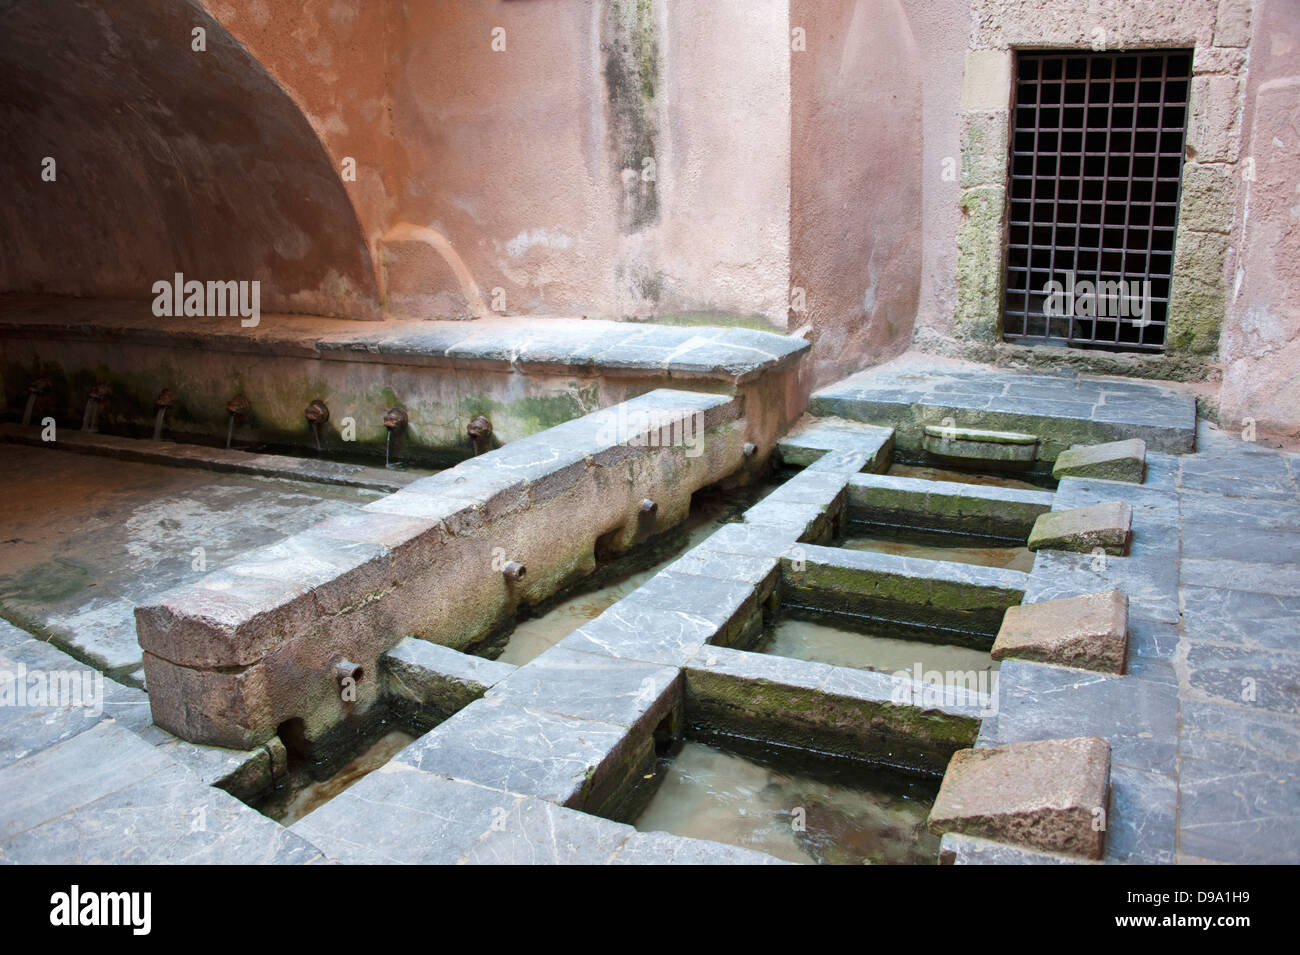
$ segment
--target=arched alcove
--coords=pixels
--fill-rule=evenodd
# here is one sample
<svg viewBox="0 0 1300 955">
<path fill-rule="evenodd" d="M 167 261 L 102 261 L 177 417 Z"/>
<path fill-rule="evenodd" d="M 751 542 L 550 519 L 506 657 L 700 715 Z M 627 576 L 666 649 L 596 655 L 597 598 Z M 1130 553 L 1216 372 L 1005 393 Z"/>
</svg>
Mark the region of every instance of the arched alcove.
<svg viewBox="0 0 1300 955">
<path fill-rule="evenodd" d="M 39 3 L 0 2 L 0 130 L 0 172 L 8 193 L 0 209 L 0 290 L 98 297 L 150 299 L 152 283 L 178 272 L 200 280 L 261 280 L 262 311 L 287 311 L 360 318 L 379 318 L 379 294 L 368 246 L 336 167 L 303 113 L 263 67 L 195 1 L 140 0 L 127 4 L 96 0 L 43 0 Z M 54 159 L 57 179 L 41 179 L 46 156 Z M 203 29 L 205 50 L 194 50 L 194 29 Z"/>
</svg>

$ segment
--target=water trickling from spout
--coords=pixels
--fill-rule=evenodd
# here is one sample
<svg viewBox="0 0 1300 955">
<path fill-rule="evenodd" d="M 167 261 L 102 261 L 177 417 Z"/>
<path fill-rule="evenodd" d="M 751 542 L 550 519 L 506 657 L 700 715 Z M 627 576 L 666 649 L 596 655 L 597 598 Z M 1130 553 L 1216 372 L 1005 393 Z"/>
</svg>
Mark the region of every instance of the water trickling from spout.
<svg viewBox="0 0 1300 955">
<path fill-rule="evenodd" d="M 233 413 L 229 414 L 227 435 L 225 448 L 229 450 L 231 446 L 236 415 Z"/>
<path fill-rule="evenodd" d="M 97 427 L 98 401 L 94 396 L 87 400 L 83 414 L 83 418 L 81 429 L 84 432 L 95 432 Z"/>
<path fill-rule="evenodd" d="M 157 410 L 153 435 L 153 441 L 161 441 L 166 411 L 166 407 L 159 407 Z"/>
<path fill-rule="evenodd" d="M 390 450 L 391 446 L 392 430 L 390 429 L 387 431 L 385 453 L 385 467 L 387 468 L 391 466 L 390 461 Z"/>
<path fill-rule="evenodd" d="M 29 393 L 26 403 L 22 421 L 23 426 L 29 426 L 34 406 L 37 396 L 35 393 Z"/>
</svg>

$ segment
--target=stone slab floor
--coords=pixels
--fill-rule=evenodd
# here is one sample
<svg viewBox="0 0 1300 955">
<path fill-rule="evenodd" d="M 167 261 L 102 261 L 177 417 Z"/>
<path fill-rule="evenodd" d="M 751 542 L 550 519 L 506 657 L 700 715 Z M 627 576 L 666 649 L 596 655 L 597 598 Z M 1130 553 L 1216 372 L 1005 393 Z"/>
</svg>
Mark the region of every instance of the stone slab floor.
<svg viewBox="0 0 1300 955">
<path fill-rule="evenodd" d="M 215 570 L 250 549 L 277 541 L 338 513 L 363 505 L 383 495 L 373 491 L 99 458 L 52 449 L 0 444 L 0 616 L 45 636 L 108 673 L 138 685 L 141 653 L 135 634 L 133 607 L 156 593 L 202 575 L 195 563 L 199 547 L 207 571 Z"/>
<path fill-rule="evenodd" d="M 1120 498 L 1135 510 L 1132 553 L 1097 566 L 1089 554 L 1039 553 L 1025 600 L 1034 601 L 1120 586 L 1129 594 L 1131 639 L 1127 674 L 1119 677 L 1009 661 L 1001 669 L 998 714 L 983 725 L 979 744 L 1080 735 L 1105 736 L 1113 755 L 1108 862 L 1300 862 L 1300 456 L 1243 443 L 1201 424 L 1196 455 L 1149 454 L 1147 483 L 1140 486 L 1079 479 L 1063 480 L 1054 506 L 1061 509 Z M 207 784 L 221 772 L 222 755 L 177 742 L 150 725 L 144 694 L 112 682 L 102 714 L 29 706 L 0 708 L 0 861 L 320 861 L 319 848 Z M 6 601 L 18 596 L 15 580 L 39 587 L 41 566 L 55 570 L 51 592 L 24 606 L 65 614 L 92 607 L 99 587 L 128 602 L 133 586 L 169 586 L 191 572 L 192 548 L 207 547 L 209 566 L 361 501 L 369 495 L 86 458 L 35 449 L 4 449 L 0 466 L 7 492 L 0 503 Z M 0 622 L 0 666 L 68 667 L 54 647 Z M 969 840 L 957 847 L 957 861 L 1058 861 L 991 843 Z M 542 817 L 562 810 L 532 799 Z M 74 632 L 99 630 L 83 619 Z"/>
<path fill-rule="evenodd" d="M 1116 676 L 1006 660 L 1000 672 L 998 715 L 983 722 L 978 745 L 1090 735 L 1105 737 L 1112 747 L 1112 790 L 1107 860 L 1152 863 L 1300 863 L 1300 456 L 1245 443 L 1199 422 L 1195 455 L 1148 454 L 1148 480 L 1140 486 L 1100 480 L 1063 479 L 1053 508 L 1057 510 L 1119 499 L 1134 507 L 1133 542 L 1129 556 L 1096 563 L 1091 555 L 1039 552 L 1025 597 L 1025 603 L 1119 588 L 1128 593 L 1130 642 L 1126 675 Z M 1014 850 L 957 838 L 951 840 L 963 862 L 1049 861 Z"/>
</svg>

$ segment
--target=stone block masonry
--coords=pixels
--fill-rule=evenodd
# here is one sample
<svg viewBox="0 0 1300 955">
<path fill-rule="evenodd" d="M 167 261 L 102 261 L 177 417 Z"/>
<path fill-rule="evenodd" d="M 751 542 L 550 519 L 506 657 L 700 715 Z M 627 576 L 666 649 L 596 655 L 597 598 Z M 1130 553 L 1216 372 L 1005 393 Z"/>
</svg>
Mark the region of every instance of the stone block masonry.
<svg viewBox="0 0 1300 955">
<path fill-rule="evenodd" d="M 1105 739 L 1093 738 L 1046 740 L 966 750 L 954 754 L 930 816 L 930 828 L 936 832 L 955 832 L 1009 842 L 1039 850 L 1075 854 L 1096 860 L 1102 857 L 1106 835 L 1106 813 L 1110 768 L 1110 751 Z"/>
<path fill-rule="evenodd" d="M 643 531 L 638 515 L 641 500 L 657 501 L 659 527 L 668 528 L 686 515 L 692 492 L 731 474 L 743 459 L 742 447 L 751 436 L 737 398 L 661 390 L 518 441 L 368 505 L 364 517 L 322 525 L 256 552 L 189 587 L 167 593 L 135 611 L 154 720 L 183 738 L 244 749 L 269 739 L 286 720 L 301 719 L 307 740 L 315 740 L 330 727 L 365 712 L 380 696 L 380 679 L 361 679 L 351 700 L 342 695 L 334 667 L 346 659 L 377 675 L 379 658 L 409 634 L 458 649 L 488 648 L 508 627 L 519 604 L 538 602 L 595 569 L 595 539 L 617 550 L 629 548 Z M 650 445 L 642 433 L 622 434 L 609 426 L 621 416 L 635 422 L 638 414 L 699 418 L 700 449 Z M 528 573 L 518 582 L 504 577 L 499 566 L 510 559 L 524 564 Z"/>
</svg>

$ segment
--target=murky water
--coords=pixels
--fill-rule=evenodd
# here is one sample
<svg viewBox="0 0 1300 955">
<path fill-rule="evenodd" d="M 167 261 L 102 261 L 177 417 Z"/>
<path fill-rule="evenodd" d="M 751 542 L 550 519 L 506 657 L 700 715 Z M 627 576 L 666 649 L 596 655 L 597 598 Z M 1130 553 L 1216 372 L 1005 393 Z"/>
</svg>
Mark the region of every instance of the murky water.
<svg viewBox="0 0 1300 955">
<path fill-rule="evenodd" d="M 905 534 L 899 535 L 892 529 L 862 524 L 853 524 L 843 544 L 844 548 L 936 560 L 950 561 L 1016 570 L 1028 573 L 1032 571 L 1035 555 L 1026 546 L 1000 543 L 989 545 L 978 538 L 908 529 Z"/>
<path fill-rule="evenodd" d="M 1004 474 L 988 472 L 970 471 L 962 471 L 926 466 L 901 464 L 895 463 L 885 473 L 890 476 L 904 477 L 934 481 L 949 482 L 1027 490 L 1043 490 L 1044 486 Z"/>
<path fill-rule="evenodd" d="M 984 651 L 946 644 L 933 644 L 890 636 L 884 633 L 854 632 L 825 623 L 782 617 L 755 648 L 759 652 L 792 658 L 893 674 L 899 671 L 914 672 L 919 663 L 923 672 L 938 671 L 947 680 L 950 674 L 977 674 L 982 671 L 996 672 L 999 665 Z M 965 676 L 953 676 L 953 682 L 964 680 Z"/>
<path fill-rule="evenodd" d="M 400 730 L 392 730 L 343 766 L 330 779 L 319 782 L 310 782 L 303 786 L 294 788 L 284 796 L 260 807 L 261 811 L 287 826 L 301 819 L 345 790 L 362 778 L 385 764 L 417 737 Z"/>
<path fill-rule="evenodd" d="M 939 782 L 886 769 L 810 775 L 780 768 L 784 760 L 763 758 L 761 750 L 743 756 L 702 742 L 686 741 L 676 756 L 660 762 L 661 786 L 634 824 L 640 831 L 660 831 L 726 843 L 763 852 L 791 862 L 831 864 L 927 864 L 937 862 L 939 838 L 926 830 L 926 822 Z"/>
<path fill-rule="evenodd" d="M 672 562 L 775 489 L 782 481 L 776 480 L 751 487 L 702 497 L 693 503 L 691 513 L 686 522 L 686 535 L 683 543 L 648 569 L 625 576 L 596 589 L 581 592 L 552 608 L 542 616 L 519 622 L 499 660 L 516 665 L 524 665 L 584 624 L 594 619 L 615 603 L 627 596 Z"/>
</svg>

